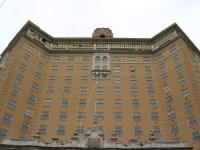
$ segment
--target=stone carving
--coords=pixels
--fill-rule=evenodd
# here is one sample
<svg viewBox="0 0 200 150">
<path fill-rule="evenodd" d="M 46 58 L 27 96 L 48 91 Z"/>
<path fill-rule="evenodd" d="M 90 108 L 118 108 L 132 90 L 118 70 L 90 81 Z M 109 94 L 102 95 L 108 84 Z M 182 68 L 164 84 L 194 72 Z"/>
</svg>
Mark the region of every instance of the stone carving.
<svg viewBox="0 0 200 150">
<path fill-rule="evenodd" d="M 113 38 L 113 34 L 111 30 L 108 28 L 99 28 L 95 29 L 92 35 L 92 38 Z"/>
</svg>

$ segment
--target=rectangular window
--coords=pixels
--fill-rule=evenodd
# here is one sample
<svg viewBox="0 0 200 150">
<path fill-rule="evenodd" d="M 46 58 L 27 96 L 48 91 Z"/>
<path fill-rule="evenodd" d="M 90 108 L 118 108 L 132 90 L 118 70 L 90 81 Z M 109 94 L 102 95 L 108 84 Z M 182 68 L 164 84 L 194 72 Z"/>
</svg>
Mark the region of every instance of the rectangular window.
<svg viewBox="0 0 200 150">
<path fill-rule="evenodd" d="M 146 72 L 148 73 L 152 71 L 151 66 L 144 66 L 145 73 Z"/>
<path fill-rule="evenodd" d="M 51 94 L 54 93 L 54 88 L 52 87 L 48 87 L 47 92 L 47 94 Z"/>
<path fill-rule="evenodd" d="M 148 95 L 150 96 L 154 96 L 156 92 L 154 88 L 150 87 L 146 88 L 148 89 Z"/>
<path fill-rule="evenodd" d="M 80 90 L 80 94 L 84 94 L 82 95 L 87 94 L 88 94 L 88 88 L 86 87 L 81 87 Z"/>
<path fill-rule="evenodd" d="M 120 72 L 120 66 L 114 66 L 113 69 L 113 71 L 117 73 Z"/>
<path fill-rule="evenodd" d="M 136 126 L 134 130 L 134 135 L 137 136 L 141 136 L 142 135 L 142 131 L 141 127 L 137 126 Z"/>
<path fill-rule="evenodd" d="M 113 78 L 113 82 L 117 84 L 121 82 L 121 80 L 119 76 L 117 76 Z"/>
<path fill-rule="evenodd" d="M 32 117 L 33 113 L 33 110 L 29 108 L 26 108 L 25 111 L 25 115 L 29 117 Z"/>
<path fill-rule="evenodd" d="M 67 112 L 60 112 L 59 119 L 62 120 L 66 120 L 67 118 Z"/>
<path fill-rule="evenodd" d="M 160 127 L 158 126 L 153 126 L 153 132 L 155 136 L 159 136 L 161 133 Z"/>
<path fill-rule="evenodd" d="M 114 131 L 117 137 L 118 136 L 122 136 L 123 132 L 123 128 L 120 126 L 116 126 L 115 129 L 115 131 Z"/>
<path fill-rule="evenodd" d="M 58 134 L 64 134 L 65 132 L 65 126 L 58 126 L 57 131 Z"/>
<path fill-rule="evenodd" d="M 10 124 L 12 120 L 12 119 L 11 115 L 5 114 L 3 118 L 3 123 L 7 125 L 11 125 Z"/>
<path fill-rule="evenodd" d="M 31 90 L 35 92 L 37 92 L 39 88 L 39 85 L 34 83 L 33 82 Z"/>
<path fill-rule="evenodd" d="M 182 66 L 178 66 L 175 68 L 176 72 L 176 73 L 180 73 L 183 69 Z"/>
<path fill-rule="evenodd" d="M 39 68 L 42 69 L 44 68 L 44 64 L 41 62 L 39 62 L 38 65 Z"/>
<path fill-rule="evenodd" d="M 165 64 L 161 63 L 163 64 L 159 64 L 159 66 L 158 66 L 160 70 L 163 70 L 165 68 Z"/>
<path fill-rule="evenodd" d="M 134 121 L 141 121 L 141 114 L 138 112 L 134 112 L 132 118 Z"/>
<path fill-rule="evenodd" d="M 138 89 L 136 87 L 132 87 L 131 90 L 131 95 L 133 96 L 137 96 L 138 94 Z"/>
<path fill-rule="evenodd" d="M 65 83 L 71 83 L 72 81 L 72 76 L 66 76 L 64 80 Z"/>
<path fill-rule="evenodd" d="M 200 140 L 200 132 L 198 131 L 196 131 L 192 133 L 192 138 L 194 142 L 199 142 Z"/>
<path fill-rule="evenodd" d="M 23 60 L 28 61 L 29 61 L 31 56 L 25 53 L 23 57 Z"/>
<path fill-rule="evenodd" d="M 122 100 L 117 99 L 116 101 L 115 99 L 114 106 L 114 107 L 119 108 L 123 107 L 122 106 Z"/>
<path fill-rule="evenodd" d="M 83 135 L 84 133 L 84 127 L 82 126 L 78 126 L 76 129 L 76 131 L 78 135 Z"/>
<path fill-rule="evenodd" d="M 96 92 L 97 95 L 103 95 L 104 93 L 104 88 L 102 87 L 97 87 Z"/>
<path fill-rule="evenodd" d="M 81 80 L 80 78 L 81 83 L 87 83 L 88 81 L 88 77 L 86 76 L 81 76 Z"/>
<path fill-rule="evenodd" d="M 98 108 L 102 108 L 104 105 L 104 100 L 102 99 L 97 99 L 96 102 L 96 107 Z"/>
<path fill-rule="evenodd" d="M 29 43 L 26 47 L 26 50 L 30 52 L 34 51 L 33 50 L 33 46 L 30 44 Z"/>
<path fill-rule="evenodd" d="M 71 90 L 70 87 L 64 87 L 64 94 L 69 94 Z"/>
<path fill-rule="evenodd" d="M 22 76 L 18 75 L 16 77 L 16 82 L 19 84 L 23 82 L 24 80 L 24 78 Z"/>
<path fill-rule="evenodd" d="M 159 61 L 161 61 L 163 58 L 164 60 L 164 58 L 163 54 L 160 54 L 156 56 L 156 60 Z"/>
<path fill-rule="evenodd" d="M 123 90 L 119 87 L 115 87 L 113 91 L 115 95 L 120 95 L 122 91 Z"/>
<path fill-rule="evenodd" d="M 176 56 L 172 56 L 172 62 L 176 63 L 179 62 L 179 58 L 178 55 L 174 55 Z"/>
<path fill-rule="evenodd" d="M 189 89 L 186 89 L 182 91 L 182 97 L 184 97 L 184 98 L 189 96 L 190 94 L 188 90 Z"/>
<path fill-rule="evenodd" d="M 8 105 L 7 104 L 8 109 L 13 110 L 15 110 L 16 105 L 16 101 L 12 100 L 9 100 Z"/>
<path fill-rule="evenodd" d="M 144 63 L 149 63 L 150 62 L 150 58 L 148 57 L 144 57 L 143 60 Z"/>
<path fill-rule="evenodd" d="M 176 113 L 172 110 L 170 111 L 169 111 L 167 115 L 168 115 L 168 118 L 173 119 L 175 119 L 176 115 Z"/>
<path fill-rule="evenodd" d="M 1 140 L 5 139 L 7 135 L 7 131 L 3 129 L 0 128 L 0 140 Z"/>
<path fill-rule="evenodd" d="M 178 132 L 178 127 L 177 123 L 172 123 L 171 126 L 171 133 L 173 134 L 177 134 Z"/>
<path fill-rule="evenodd" d="M 166 85 L 164 85 L 163 88 L 164 92 L 167 93 L 169 92 L 171 88 L 170 87 L 168 84 Z"/>
<path fill-rule="evenodd" d="M 169 50 L 171 53 L 176 51 L 178 49 L 175 47 L 170 48 Z"/>
<path fill-rule="evenodd" d="M 136 100 L 132 100 L 132 107 L 135 108 L 139 108 L 140 107 L 140 103 L 139 100 L 135 99 Z"/>
<path fill-rule="evenodd" d="M 153 83 L 153 77 L 146 77 L 146 82 L 150 84 L 151 83 Z"/>
<path fill-rule="evenodd" d="M 172 97 L 170 96 L 166 97 L 165 100 L 167 105 L 171 105 L 173 101 Z"/>
<path fill-rule="evenodd" d="M 134 83 L 133 84 L 137 83 L 137 78 L 133 76 L 129 78 L 130 83 Z"/>
<path fill-rule="evenodd" d="M 81 71 L 84 72 L 88 72 L 89 70 L 89 66 L 82 66 Z"/>
<path fill-rule="evenodd" d="M 55 72 L 58 71 L 58 66 L 52 65 L 51 67 L 51 71 Z"/>
<path fill-rule="evenodd" d="M 189 117 L 188 118 L 189 125 L 192 129 L 195 125 L 196 127 L 198 124 L 195 116 L 194 115 Z"/>
<path fill-rule="evenodd" d="M 80 108 L 84 108 L 86 105 L 86 100 L 84 99 L 80 99 L 79 102 L 79 106 Z"/>
<path fill-rule="evenodd" d="M 77 117 L 79 121 L 80 120 L 85 120 L 86 118 L 85 113 L 83 112 L 79 112 Z"/>
<path fill-rule="evenodd" d="M 67 66 L 66 69 L 67 72 L 72 72 L 73 70 L 73 66 Z"/>
<path fill-rule="evenodd" d="M 40 80 L 41 78 L 41 74 L 37 72 L 36 72 L 34 77 L 35 77 L 36 80 Z"/>
<path fill-rule="evenodd" d="M 185 109 L 188 111 L 192 111 L 192 106 L 191 102 L 186 102 L 185 104 L 184 102 Z"/>
<path fill-rule="evenodd" d="M 161 73 L 161 80 L 164 81 L 168 79 L 167 73 L 163 73 L 162 75 Z"/>
<path fill-rule="evenodd" d="M 30 124 L 28 122 L 24 121 L 23 122 L 21 126 L 21 131 L 28 132 L 29 128 L 30 128 Z"/>
<path fill-rule="evenodd" d="M 23 64 L 20 64 L 19 70 L 23 72 L 26 72 L 27 68 L 27 65 Z"/>
<path fill-rule="evenodd" d="M 52 99 L 48 98 L 44 100 L 43 105 L 45 107 L 50 107 L 52 104 Z"/>
<path fill-rule="evenodd" d="M 181 85 L 185 85 L 185 80 L 186 82 L 185 77 L 182 77 L 178 79 L 179 81 L 180 86 Z"/>
<path fill-rule="evenodd" d="M 151 116 L 152 121 L 158 121 L 159 120 L 159 116 L 157 112 L 153 112 L 152 111 Z"/>
<path fill-rule="evenodd" d="M 41 116 L 41 120 L 48 120 L 49 118 L 49 112 L 45 111 L 43 111 Z"/>
<path fill-rule="evenodd" d="M 45 134 L 47 131 L 47 125 L 40 125 L 38 129 L 38 132 L 41 134 Z"/>
<path fill-rule="evenodd" d="M 49 76 L 48 81 L 48 82 L 53 83 L 56 81 L 56 76 Z"/>
<path fill-rule="evenodd" d="M 115 112 L 115 121 L 121 121 L 122 119 L 122 113 L 120 112 Z"/>
<path fill-rule="evenodd" d="M 153 100 L 149 100 L 149 105 L 152 109 L 157 108 L 157 105 L 156 100 L 152 99 Z"/>
<path fill-rule="evenodd" d="M 67 108 L 68 107 L 68 103 L 69 103 L 67 99 L 62 99 L 61 102 L 61 107 Z"/>
<path fill-rule="evenodd" d="M 135 72 L 136 71 L 136 67 L 134 66 L 129 66 L 129 67 L 128 71 L 131 72 Z"/>
<path fill-rule="evenodd" d="M 28 101 L 31 103 L 35 103 L 35 102 L 37 99 L 35 96 L 31 95 L 28 97 Z"/>
<path fill-rule="evenodd" d="M 11 92 L 12 95 L 15 96 L 19 96 L 20 94 L 20 90 L 18 88 L 14 87 Z"/>
<path fill-rule="evenodd" d="M 96 112 L 95 117 L 96 120 L 101 121 L 99 120 L 104 120 L 104 113 L 102 112 Z"/>
</svg>

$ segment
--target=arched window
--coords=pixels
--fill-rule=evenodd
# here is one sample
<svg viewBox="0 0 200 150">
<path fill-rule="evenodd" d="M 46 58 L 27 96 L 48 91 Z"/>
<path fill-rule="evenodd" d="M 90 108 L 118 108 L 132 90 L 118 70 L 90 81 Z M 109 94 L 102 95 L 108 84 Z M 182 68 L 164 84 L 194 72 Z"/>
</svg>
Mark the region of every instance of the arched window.
<svg viewBox="0 0 200 150">
<path fill-rule="evenodd" d="M 96 64 L 95 69 L 96 70 L 100 70 L 100 66 L 97 66 Z"/>
<path fill-rule="evenodd" d="M 100 56 L 96 56 L 95 59 L 95 63 L 100 63 Z"/>
<path fill-rule="evenodd" d="M 105 63 L 109 60 L 108 59 L 105 55 L 103 58 L 103 62 Z"/>
</svg>

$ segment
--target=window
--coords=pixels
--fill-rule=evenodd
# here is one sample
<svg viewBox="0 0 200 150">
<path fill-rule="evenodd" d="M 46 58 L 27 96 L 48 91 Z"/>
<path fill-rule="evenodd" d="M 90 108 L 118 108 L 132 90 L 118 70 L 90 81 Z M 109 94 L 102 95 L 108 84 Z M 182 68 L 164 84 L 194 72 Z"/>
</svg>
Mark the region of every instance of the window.
<svg viewBox="0 0 200 150">
<path fill-rule="evenodd" d="M 133 96 L 137 96 L 138 94 L 138 89 L 136 87 L 132 87 L 131 90 L 131 95 Z"/>
<path fill-rule="evenodd" d="M 1 140 L 5 139 L 7 135 L 7 131 L 3 129 L 0 128 L 0 140 Z"/>
<path fill-rule="evenodd" d="M 115 130 L 114 132 L 116 136 L 122 136 L 123 132 L 123 128 L 121 126 L 117 126 L 116 125 Z"/>
<path fill-rule="evenodd" d="M 152 71 L 151 66 L 144 66 L 145 73 L 146 71 L 147 73 Z"/>
<path fill-rule="evenodd" d="M 32 117 L 33 113 L 33 110 L 29 108 L 26 108 L 25 111 L 25 115 L 28 117 Z"/>
<path fill-rule="evenodd" d="M 70 87 L 64 87 L 64 94 L 69 94 L 71 90 Z"/>
<path fill-rule="evenodd" d="M 121 82 L 121 80 L 119 76 L 117 76 L 113 78 L 113 82 L 117 84 Z"/>
<path fill-rule="evenodd" d="M 68 56 L 67 61 L 70 62 L 74 62 L 75 60 L 75 56 Z"/>
<path fill-rule="evenodd" d="M 135 108 L 139 108 L 140 107 L 140 103 L 139 100 L 135 99 L 136 100 L 132 100 L 132 107 Z"/>
<path fill-rule="evenodd" d="M 141 116 L 139 112 L 134 112 L 132 118 L 134 121 L 141 121 Z"/>
<path fill-rule="evenodd" d="M 97 99 L 96 102 L 96 107 L 98 108 L 102 108 L 104 105 L 104 100 L 102 99 Z"/>
<path fill-rule="evenodd" d="M 150 96 L 154 96 L 156 92 L 154 88 L 150 87 L 146 88 L 148 89 L 148 95 Z"/>
<path fill-rule="evenodd" d="M 27 132 L 29 130 L 30 126 L 28 122 L 24 121 L 23 122 L 21 126 L 21 130 L 25 132 Z"/>
<path fill-rule="evenodd" d="M 131 72 L 132 72 L 136 71 L 136 67 L 134 66 L 129 66 L 129 69 L 127 69 Z"/>
<path fill-rule="evenodd" d="M 42 69 L 44 68 L 44 64 L 41 62 L 39 62 L 38 66 L 41 70 Z"/>
<path fill-rule="evenodd" d="M 167 85 L 164 85 L 163 89 L 165 93 L 168 93 L 170 91 L 170 87 L 167 83 Z"/>
<path fill-rule="evenodd" d="M 31 95 L 28 97 L 28 101 L 31 103 L 35 103 L 35 102 L 37 98 L 35 96 Z"/>
<path fill-rule="evenodd" d="M 73 70 L 73 66 L 67 66 L 66 69 L 67 72 L 72 72 Z"/>
<path fill-rule="evenodd" d="M 79 106 L 80 108 L 84 108 L 86 105 L 86 100 L 84 99 L 80 99 L 79 102 Z"/>
<path fill-rule="evenodd" d="M 113 69 L 113 71 L 117 73 L 120 72 L 120 66 L 114 66 Z"/>
<path fill-rule="evenodd" d="M 122 101 L 118 99 L 116 101 L 115 99 L 114 106 L 114 107 L 119 108 L 123 107 L 122 106 Z"/>
<path fill-rule="evenodd" d="M 130 83 L 136 84 L 135 83 L 137 82 L 137 78 L 133 76 L 129 78 Z"/>
<path fill-rule="evenodd" d="M 102 112 L 96 112 L 95 117 L 96 120 L 101 121 L 99 120 L 104 120 L 104 113 Z"/>
<path fill-rule="evenodd" d="M 151 116 L 152 121 L 158 121 L 159 120 L 159 116 L 157 112 L 153 112 L 152 111 Z"/>
<path fill-rule="evenodd" d="M 137 126 L 136 126 L 134 130 L 134 135 L 137 136 L 141 136 L 142 135 L 142 131 L 141 127 Z"/>
<path fill-rule="evenodd" d="M 86 76 L 81 76 L 81 83 L 87 83 L 88 81 L 88 77 Z"/>
<path fill-rule="evenodd" d="M 96 92 L 97 95 L 103 95 L 104 93 L 104 88 L 102 87 L 97 87 Z"/>
<path fill-rule="evenodd" d="M 66 120 L 67 118 L 67 112 L 60 112 L 59 119 L 62 120 Z"/>
<path fill-rule="evenodd" d="M 22 76 L 18 75 L 16 77 L 16 82 L 19 84 L 23 82 L 24 78 Z"/>
<path fill-rule="evenodd" d="M 82 66 L 82 70 L 81 68 L 82 72 L 88 72 L 89 70 L 89 66 Z"/>
<path fill-rule="evenodd" d="M 33 46 L 30 44 L 28 44 L 26 48 L 27 51 L 32 52 L 33 50 Z"/>
<path fill-rule="evenodd" d="M 86 87 L 81 87 L 80 90 L 80 94 L 88 94 L 88 88 Z"/>
<path fill-rule="evenodd" d="M 27 65 L 23 64 L 20 64 L 19 70 L 23 72 L 25 72 L 27 69 Z"/>
<path fill-rule="evenodd" d="M 51 71 L 55 71 L 53 72 L 58 71 L 58 66 L 52 65 L 51 67 Z"/>
<path fill-rule="evenodd" d="M 20 90 L 17 88 L 15 86 L 12 90 L 11 94 L 14 96 L 19 96 L 20 94 Z"/>
<path fill-rule="evenodd" d="M 38 132 L 41 134 L 45 134 L 47 130 L 47 125 L 40 125 L 38 129 Z"/>
<path fill-rule="evenodd" d="M 36 80 L 40 80 L 41 78 L 41 74 L 37 72 L 36 72 L 34 77 L 35 77 Z"/>
<path fill-rule="evenodd" d="M 83 135 L 84 133 L 84 127 L 82 126 L 78 126 L 76 129 L 76 131 L 78 135 Z"/>
<path fill-rule="evenodd" d="M 150 84 L 151 83 L 153 83 L 153 77 L 146 77 L 146 82 Z"/>
<path fill-rule="evenodd" d="M 3 118 L 3 123 L 7 125 L 11 125 L 10 124 L 12 120 L 12 119 L 11 115 L 5 114 Z"/>
<path fill-rule="evenodd" d="M 162 62 L 162 64 L 158 64 L 160 65 L 158 66 L 160 70 L 162 70 L 166 67 L 165 66 Z"/>
<path fill-rule="evenodd" d="M 149 63 L 150 61 L 149 57 L 144 57 L 143 60 L 144 63 Z"/>
<path fill-rule="evenodd" d="M 85 113 L 83 112 L 79 112 L 77 117 L 79 121 L 80 120 L 85 120 L 86 118 Z"/>
<path fill-rule="evenodd" d="M 149 104 L 152 109 L 157 108 L 157 105 L 156 100 L 152 99 L 153 100 L 149 100 Z"/>
<path fill-rule="evenodd" d="M 178 66 L 175 68 L 176 72 L 176 73 L 180 73 L 183 69 L 182 66 Z"/>
<path fill-rule="evenodd" d="M 178 55 L 174 55 L 176 56 L 172 56 L 172 60 L 175 64 L 176 63 L 180 60 L 179 59 Z"/>
<path fill-rule="evenodd" d="M 192 133 L 192 138 L 194 142 L 199 142 L 200 140 L 200 132 L 198 131 L 196 131 Z"/>
<path fill-rule="evenodd" d="M 47 92 L 47 94 L 52 94 L 54 92 L 54 88 L 52 87 L 48 87 Z"/>
<path fill-rule="evenodd" d="M 190 94 L 188 90 L 189 89 L 186 89 L 182 91 L 182 97 L 184 97 L 184 98 L 189 96 Z"/>
<path fill-rule="evenodd" d="M 23 60 L 28 61 L 29 61 L 31 56 L 25 53 L 23 57 Z"/>
<path fill-rule="evenodd" d="M 54 82 L 56 81 L 56 76 L 49 76 L 48 81 L 49 82 L 53 83 Z"/>
<path fill-rule="evenodd" d="M 48 120 L 49 118 L 49 112 L 45 111 L 43 113 L 42 111 L 41 120 Z"/>
<path fill-rule="evenodd" d="M 65 126 L 58 126 L 57 131 L 58 134 L 64 134 L 65 132 Z"/>
<path fill-rule="evenodd" d="M 153 126 L 153 132 L 155 136 L 159 136 L 161 133 L 160 127 L 158 126 Z"/>
<path fill-rule="evenodd" d="M 176 51 L 178 49 L 175 47 L 170 48 L 169 50 L 171 53 Z"/>
<path fill-rule="evenodd" d="M 115 95 L 120 95 L 122 91 L 123 90 L 119 87 L 115 87 L 113 91 Z"/>
<path fill-rule="evenodd" d="M 175 119 L 176 115 L 176 113 L 172 110 L 171 109 L 168 113 L 168 118 L 173 119 Z"/>
<path fill-rule="evenodd" d="M 43 105 L 45 107 L 50 107 L 52 104 L 52 99 L 48 98 L 44 100 Z"/>
<path fill-rule="evenodd" d="M 171 105 L 173 101 L 172 97 L 170 96 L 169 96 L 165 98 L 166 104 Z"/>
<path fill-rule="evenodd" d="M 108 66 L 104 65 L 102 66 L 102 70 L 108 70 Z"/>
<path fill-rule="evenodd" d="M 178 79 L 179 81 L 180 86 L 181 85 L 185 85 L 185 77 L 182 77 Z"/>
<path fill-rule="evenodd" d="M 115 121 L 121 121 L 122 119 L 122 113 L 120 112 L 115 112 Z"/>
<path fill-rule="evenodd" d="M 161 61 L 163 58 L 164 60 L 164 58 L 163 54 L 160 54 L 156 56 L 156 60 L 159 61 Z"/>
<path fill-rule="evenodd" d="M 61 102 L 61 107 L 67 108 L 68 106 L 68 100 L 66 99 L 62 99 Z"/>
<path fill-rule="evenodd" d="M 168 79 L 167 73 L 163 73 L 162 75 L 161 73 L 161 80 L 164 81 Z"/>
<path fill-rule="evenodd" d="M 7 104 L 8 109 L 13 110 L 15 110 L 16 104 L 17 103 L 13 100 L 9 100 L 8 105 Z"/>
<path fill-rule="evenodd" d="M 37 92 L 39 88 L 39 85 L 34 83 L 32 85 L 32 89 L 31 90 L 35 92 Z"/>
<path fill-rule="evenodd" d="M 178 127 L 177 123 L 173 123 L 172 125 L 171 123 L 171 133 L 173 134 L 177 134 L 178 132 Z"/>
<path fill-rule="evenodd" d="M 188 102 L 184 103 L 185 108 L 187 111 L 191 111 L 192 110 L 192 106 L 191 102 Z"/>
<path fill-rule="evenodd" d="M 198 125 L 196 118 L 193 114 L 192 116 L 188 117 L 189 126 L 192 128 L 193 127 L 197 125 Z"/>
</svg>

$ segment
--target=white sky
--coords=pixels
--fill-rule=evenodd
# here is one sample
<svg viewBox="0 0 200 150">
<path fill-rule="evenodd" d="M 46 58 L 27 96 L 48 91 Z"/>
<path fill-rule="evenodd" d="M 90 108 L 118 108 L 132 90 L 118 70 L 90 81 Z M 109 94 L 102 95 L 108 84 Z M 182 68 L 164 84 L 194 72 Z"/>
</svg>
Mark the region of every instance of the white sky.
<svg viewBox="0 0 200 150">
<path fill-rule="evenodd" d="M 57 37 L 91 37 L 93 30 L 98 27 L 109 27 L 113 32 L 115 37 L 119 37 L 148 38 L 153 36 L 173 23 L 176 22 L 190 38 L 199 49 L 200 47 L 200 0 L 6 0 L 4 4 L 0 9 L 0 53 L 5 49 L 8 44 L 27 21 L 30 20 L 52 36 Z M 0 0 L 0 3 L 4 1 Z"/>
</svg>

